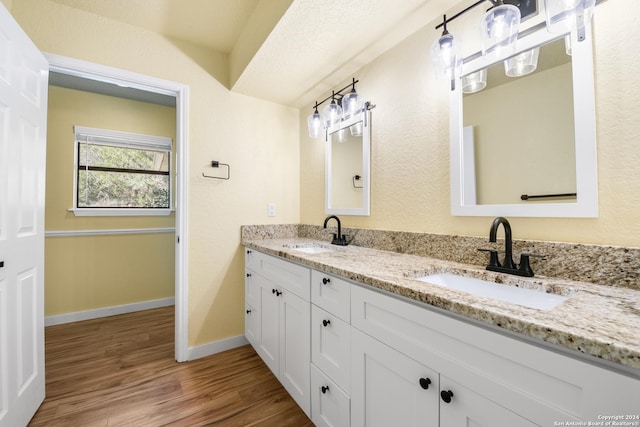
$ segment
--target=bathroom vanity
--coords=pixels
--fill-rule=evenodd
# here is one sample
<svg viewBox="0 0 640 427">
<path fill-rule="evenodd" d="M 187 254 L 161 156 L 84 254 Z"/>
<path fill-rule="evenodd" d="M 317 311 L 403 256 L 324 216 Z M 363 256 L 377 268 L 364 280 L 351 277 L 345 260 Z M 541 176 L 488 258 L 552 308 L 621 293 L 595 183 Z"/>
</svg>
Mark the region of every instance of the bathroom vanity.
<svg viewBox="0 0 640 427">
<path fill-rule="evenodd" d="M 574 421 L 606 421 L 612 418 L 640 423 L 640 295 L 639 291 L 561 280 L 510 277 L 468 265 L 355 246 L 340 247 L 315 240 L 295 238 L 257 240 L 245 240 L 245 336 L 307 415 L 319 426 L 378 426 L 401 425 L 447 426 L 478 425 L 505 426 L 551 426 Z M 565 299 L 553 308 L 535 309 L 430 283 L 424 277 L 434 273 L 453 273 L 540 292 L 561 295 Z"/>
</svg>

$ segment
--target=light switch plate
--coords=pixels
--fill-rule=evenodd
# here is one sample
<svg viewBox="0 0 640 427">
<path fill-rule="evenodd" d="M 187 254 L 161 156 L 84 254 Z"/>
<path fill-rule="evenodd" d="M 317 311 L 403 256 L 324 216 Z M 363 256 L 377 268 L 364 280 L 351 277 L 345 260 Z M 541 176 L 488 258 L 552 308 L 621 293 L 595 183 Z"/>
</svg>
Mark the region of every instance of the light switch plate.
<svg viewBox="0 0 640 427">
<path fill-rule="evenodd" d="M 275 203 L 268 203 L 267 211 L 267 215 L 270 217 L 275 217 L 276 215 L 276 207 Z"/>
</svg>

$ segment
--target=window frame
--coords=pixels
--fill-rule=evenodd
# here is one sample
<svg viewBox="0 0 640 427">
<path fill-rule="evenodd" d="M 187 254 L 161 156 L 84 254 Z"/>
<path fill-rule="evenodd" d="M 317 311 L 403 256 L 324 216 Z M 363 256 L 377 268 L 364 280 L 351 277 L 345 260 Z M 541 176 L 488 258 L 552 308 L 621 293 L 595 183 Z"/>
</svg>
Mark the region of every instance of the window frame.
<svg viewBox="0 0 640 427">
<path fill-rule="evenodd" d="M 173 142 L 172 138 L 119 131 L 81 126 L 74 126 L 73 208 L 69 209 L 76 216 L 168 216 L 174 211 L 174 175 Z M 169 208 L 98 208 L 78 207 L 79 148 L 81 143 L 95 142 L 102 145 L 145 150 L 169 151 Z"/>
</svg>

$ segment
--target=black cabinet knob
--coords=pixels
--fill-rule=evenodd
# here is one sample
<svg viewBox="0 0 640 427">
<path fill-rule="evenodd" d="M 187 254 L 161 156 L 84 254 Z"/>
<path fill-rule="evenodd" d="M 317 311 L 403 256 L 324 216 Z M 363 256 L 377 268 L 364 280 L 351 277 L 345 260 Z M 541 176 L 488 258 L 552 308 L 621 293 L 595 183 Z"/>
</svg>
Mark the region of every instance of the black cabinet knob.
<svg viewBox="0 0 640 427">
<path fill-rule="evenodd" d="M 419 379 L 419 383 L 422 388 L 426 390 L 428 389 L 430 384 L 431 384 L 431 380 L 429 378 L 425 377 L 426 378 L 421 378 Z"/>
<path fill-rule="evenodd" d="M 246 314 L 249 314 L 253 311 L 249 309 L 247 311 L 246 309 Z"/>
<path fill-rule="evenodd" d="M 321 392 L 324 394 L 326 394 L 327 391 L 329 391 L 329 387 L 327 386 L 322 386 L 321 388 Z"/>
<path fill-rule="evenodd" d="M 441 398 L 445 403 L 450 403 L 454 394 L 453 393 L 451 390 L 444 390 L 440 392 Z"/>
<path fill-rule="evenodd" d="M 246 273 L 246 277 L 248 278 L 252 276 L 252 274 L 250 273 Z"/>
<path fill-rule="evenodd" d="M 325 285 L 330 283 L 331 282 L 330 278 L 325 277 L 322 279 L 322 283 L 325 284 Z"/>
<path fill-rule="evenodd" d="M 253 252 L 251 250 L 247 250 L 246 252 L 247 254 L 251 254 Z"/>
<path fill-rule="evenodd" d="M 323 326 L 326 327 L 331 323 L 330 320 L 326 319 L 322 321 Z"/>
<path fill-rule="evenodd" d="M 274 295 L 278 296 L 282 295 L 282 292 L 276 289 L 272 289 L 272 294 L 276 294 Z"/>
</svg>

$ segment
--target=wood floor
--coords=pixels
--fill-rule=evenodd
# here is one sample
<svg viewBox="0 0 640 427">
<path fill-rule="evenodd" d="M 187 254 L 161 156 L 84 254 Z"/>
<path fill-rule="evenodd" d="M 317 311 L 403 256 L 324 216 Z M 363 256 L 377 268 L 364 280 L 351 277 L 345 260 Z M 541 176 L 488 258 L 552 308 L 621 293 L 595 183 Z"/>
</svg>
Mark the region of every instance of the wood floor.
<svg viewBox="0 0 640 427">
<path fill-rule="evenodd" d="M 102 426 L 262 426 L 293 427 L 312 426 L 311 422 L 291 398 L 249 345 L 190 362 L 178 363 L 174 361 L 174 308 L 168 307 L 106 318 L 49 327 L 45 329 L 46 399 L 28 426 L 78 426 L 85 427 Z"/>
</svg>

